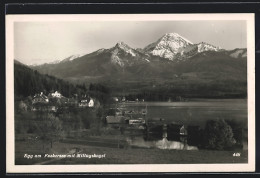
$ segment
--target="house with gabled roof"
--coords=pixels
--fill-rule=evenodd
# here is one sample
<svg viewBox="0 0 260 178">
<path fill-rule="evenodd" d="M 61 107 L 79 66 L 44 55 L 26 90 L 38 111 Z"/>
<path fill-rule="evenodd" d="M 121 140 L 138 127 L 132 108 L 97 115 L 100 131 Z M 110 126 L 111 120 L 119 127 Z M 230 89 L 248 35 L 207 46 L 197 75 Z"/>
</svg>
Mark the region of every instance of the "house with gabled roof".
<svg viewBox="0 0 260 178">
<path fill-rule="evenodd" d="M 86 98 L 84 98 L 79 101 L 78 106 L 81 108 L 90 107 L 94 107 L 94 99 L 90 97 Z"/>
<path fill-rule="evenodd" d="M 49 102 L 49 100 L 47 96 L 42 93 L 44 92 L 39 93 L 41 94 L 35 94 L 32 100 L 32 104 L 40 103 L 45 104 Z"/>
<path fill-rule="evenodd" d="M 57 98 L 61 98 L 62 96 L 62 94 L 57 91 L 53 92 L 52 91 L 49 95 L 49 96 Z"/>
</svg>

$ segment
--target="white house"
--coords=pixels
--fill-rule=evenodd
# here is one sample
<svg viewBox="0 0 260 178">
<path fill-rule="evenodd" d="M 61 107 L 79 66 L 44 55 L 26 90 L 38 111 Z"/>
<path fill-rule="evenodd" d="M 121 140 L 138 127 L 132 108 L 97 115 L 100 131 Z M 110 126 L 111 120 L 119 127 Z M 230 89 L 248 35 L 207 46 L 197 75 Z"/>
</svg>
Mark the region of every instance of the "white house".
<svg viewBox="0 0 260 178">
<path fill-rule="evenodd" d="M 89 107 L 94 107 L 94 101 L 91 97 L 90 100 L 88 104 Z"/>
<path fill-rule="evenodd" d="M 62 95 L 60 95 L 62 94 L 57 91 L 53 92 L 55 93 L 51 93 L 51 95 L 52 97 L 61 98 Z"/>
<path fill-rule="evenodd" d="M 86 99 L 84 99 L 79 102 L 79 107 L 88 107 L 88 100 Z"/>
<path fill-rule="evenodd" d="M 91 97 L 88 101 L 88 99 L 82 99 L 79 103 L 79 107 L 84 107 L 82 108 L 87 107 L 94 107 L 94 101 Z"/>
<path fill-rule="evenodd" d="M 113 101 L 118 102 L 120 100 L 116 97 L 112 97 Z"/>
</svg>

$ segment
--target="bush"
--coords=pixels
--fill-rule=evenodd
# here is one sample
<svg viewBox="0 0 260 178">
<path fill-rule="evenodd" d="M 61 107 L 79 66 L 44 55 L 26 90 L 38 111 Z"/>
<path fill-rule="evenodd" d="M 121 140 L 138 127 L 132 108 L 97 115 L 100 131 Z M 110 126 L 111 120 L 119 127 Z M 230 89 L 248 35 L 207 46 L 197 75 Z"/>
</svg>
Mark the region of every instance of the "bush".
<svg viewBox="0 0 260 178">
<path fill-rule="evenodd" d="M 222 150 L 231 148 L 236 142 L 234 138 L 233 137 L 233 132 L 231 127 L 222 119 L 220 120 L 211 120 L 207 121 L 204 132 L 204 136 L 203 143 L 204 147 L 208 149 Z"/>
<path fill-rule="evenodd" d="M 62 122 L 59 118 L 54 116 L 53 114 L 48 113 L 45 115 L 43 115 L 43 120 L 39 121 L 36 125 L 38 134 L 41 139 L 42 139 L 43 143 L 43 150 L 44 148 L 44 142 L 50 142 L 52 149 L 52 145 L 54 141 L 58 141 L 60 139 L 64 136 L 64 132 L 62 130 Z"/>
<path fill-rule="evenodd" d="M 244 134 L 243 133 L 243 129 L 247 128 L 247 123 L 246 121 L 242 121 L 234 119 L 230 120 L 225 120 L 230 126 L 231 127 L 233 132 L 233 136 L 236 141 L 237 146 L 238 145 L 242 145 L 243 143 L 243 138 Z"/>
</svg>

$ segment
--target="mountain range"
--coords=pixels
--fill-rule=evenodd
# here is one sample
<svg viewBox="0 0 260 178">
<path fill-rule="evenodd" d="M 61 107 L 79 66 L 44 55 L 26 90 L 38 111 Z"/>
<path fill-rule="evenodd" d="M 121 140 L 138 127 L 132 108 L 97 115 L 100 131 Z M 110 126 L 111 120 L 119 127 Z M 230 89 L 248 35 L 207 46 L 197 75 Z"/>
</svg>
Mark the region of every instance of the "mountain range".
<svg viewBox="0 0 260 178">
<path fill-rule="evenodd" d="M 189 84 L 196 83 L 201 86 L 213 85 L 217 82 L 226 83 L 230 83 L 230 81 L 237 83 L 245 83 L 247 79 L 247 49 L 242 49 L 226 50 L 205 42 L 195 44 L 180 35 L 176 33 L 167 33 L 153 43 L 149 44 L 143 48 L 135 49 L 123 42 L 119 42 L 114 46 L 108 49 L 100 49 L 88 54 L 74 55 L 70 56 L 63 60 L 30 67 L 44 74 L 48 74 L 60 78 L 74 82 L 81 83 L 104 83 L 110 85 L 119 91 L 120 89 L 136 91 L 141 88 L 149 88 L 155 86 L 171 86 L 176 84 L 181 86 L 188 82 Z"/>
</svg>

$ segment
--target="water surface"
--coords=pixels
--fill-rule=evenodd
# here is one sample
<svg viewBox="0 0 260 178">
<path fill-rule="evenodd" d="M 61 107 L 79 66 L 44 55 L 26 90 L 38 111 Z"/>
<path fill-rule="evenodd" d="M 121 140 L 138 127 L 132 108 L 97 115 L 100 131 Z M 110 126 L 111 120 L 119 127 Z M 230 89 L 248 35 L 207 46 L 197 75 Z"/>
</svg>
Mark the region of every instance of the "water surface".
<svg viewBox="0 0 260 178">
<path fill-rule="evenodd" d="M 119 106 L 126 109 L 130 109 L 141 111 L 141 109 L 145 109 L 147 107 L 148 112 L 146 117 L 149 119 L 153 118 L 157 118 L 159 117 L 164 119 L 168 122 L 175 122 L 180 124 L 195 125 L 202 126 L 203 128 L 207 120 L 216 119 L 235 120 L 241 123 L 247 128 L 247 99 L 195 99 L 185 102 L 146 102 L 124 103 Z"/>
</svg>

